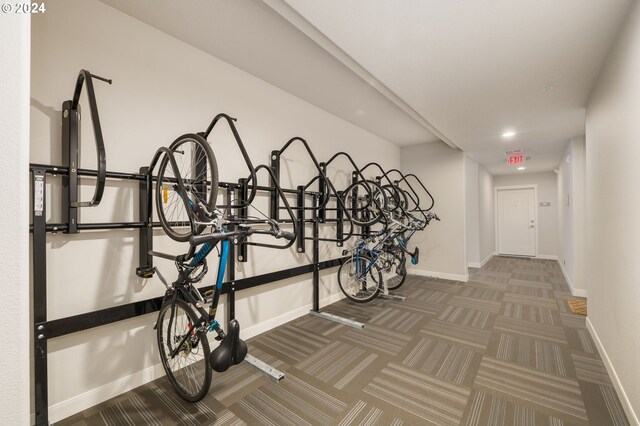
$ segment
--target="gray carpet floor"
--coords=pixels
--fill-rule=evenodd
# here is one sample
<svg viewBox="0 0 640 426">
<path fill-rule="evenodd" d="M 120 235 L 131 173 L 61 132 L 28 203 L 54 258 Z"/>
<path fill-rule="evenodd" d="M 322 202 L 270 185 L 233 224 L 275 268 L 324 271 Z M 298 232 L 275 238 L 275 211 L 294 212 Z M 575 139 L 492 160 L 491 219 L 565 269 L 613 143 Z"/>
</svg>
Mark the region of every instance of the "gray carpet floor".
<svg viewBox="0 0 640 426">
<path fill-rule="evenodd" d="M 500 425 L 533 426 L 587 425 L 600 426 L 629 424 L 601 359 L 585 325 L 585 317 L 571 314 L 565 299 L 571 295 L 557 262 L 495 257 L 481 269 L 472 270 L 469 283 L 430 279 L 412 276 L 397 293 L 408 297 L 405 302 L 379 300 L 363 305 L 342 301 L 326 307 L 323 311 L 365 322 L 365 329 L 359 330 L 307 315 L 249 340 L 250 353 L 286 373 L 286 378 L 276 385 L 249 365 L 241 364 L 222 374 L 215 374 L 209 394 L 199 404 L 186 403 L 177 396 L 164 377 L 62 421 L 58 425 L 344 425 Z"/>
</svg>

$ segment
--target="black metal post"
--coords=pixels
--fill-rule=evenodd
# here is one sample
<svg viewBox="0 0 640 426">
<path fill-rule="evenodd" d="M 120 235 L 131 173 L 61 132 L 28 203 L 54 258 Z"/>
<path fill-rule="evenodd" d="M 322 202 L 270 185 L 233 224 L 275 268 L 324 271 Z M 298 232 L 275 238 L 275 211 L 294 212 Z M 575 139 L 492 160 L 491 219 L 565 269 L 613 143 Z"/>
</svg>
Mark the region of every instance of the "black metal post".
<svg viewBox="0 0 640 426">
<path fill-rule="evenodd" d="M 297 229 L 298 233 L 296 237 L 296 244 L 298 253 L 304 253 L 306 244 L 305 237 L 305 186 L 298 186 L 297 203 Z"/>
<path fill-rule="evenodd" d="M 325 200 L 326 192 L 326 183 L 322 177 L 323 173 L 326 177 L 326 163 L 322 162 L 318 164 L 322 173 L 319 177 L 318 182 L 319 189 L 318 191 L 320 200 Z M 326 205 L 320 208 L 318 214 L 319 219 L 321 223 L 324 223 L 326 219 Z"/>
<path fill-rule="evenodd" d="M 232 242 L 230 245 L 227 263 L 227 279 L 230 285 L 227 295 L 227 328 L 232 320 L 235 319 L 235 257 L 236 247 Z M 226 196 L 226 204 L 231 205 L 234 200 L 234 192 L 233 188 L 228 188 Z M 240 182 L 241 187 L 240 192 L 247 190 L 246 179 L 239 179 L 242 181 L 244 180 L 244 185 Z M 235 226 L 231 226 L 230 232 L 234 230 Z"/>
<path fill-rule="evenodd" d="M 270 165 L 272 170 L 275 177 L 275 181 L 270 175 L 270 186 L 272 190 L 270 194 L 270 218 L 277 221 L 279 220 L 279 195 L 275 189 L 278 184 L 279 186 L 280 172 L 280 151 L 272 151 L 270 161 Z"/>
<path fill-rule="evenodd" d="M 32 214 L 33 228 L 32 254 L 33 280 L 34 356 L 35 421 L 36 425 L 48 425 L 48 383 L 47 360 L 47 332 L 46 328 L 47 312 L 46 255 L 46 173 L 44 169 L 37 169 L 32 172 L 32 194 L 33 210 Z"/>
<path fill-rule="evenodd" d="M 350 195 L 351 203 L 351 217 L 356 216 L 357 212 L 357 210 L 358 186 L 354 187 L 353 191 Z M 353 172 L 352 175 L 352 184 L 358 182 L 359 178 L 358 172 Z M 349 208 L 348 204 L 344 207 Z"/>
<path fill-rule="evenodd" d="M 319 220 L 317 216 L 318 196 L 314 194 L 313 199 L 313 248 L 313 311 L 319 312 L 320 308 L 319 297 L 319 288 L 320 282 L 319 273 L 320 269 L 319 260 Z"/>
<path fill-rule="evenodd" d="M 359 180 L 359 176 L 358 172 L 352 172 L 352 183 L 354 183 L 358 181 Z"/>
<path fill-rule="evenodd" d="M 62 154 L 63 166 L 68 168 L 68 174 L 62 176 L 62 183 L 63 187 L 62 196 L 62 221 L 67 224 L 67 229 L 65 233 L 73 234 L 78 232 L 77 226 L 78 220 L 78 208 L 73 206 L 78 202 L 78 173 L 80 126 L 80 114 L 79 109 L 72 108 L 72 101 L 68 100 L 63 103 L 62 110 Z"/>
<path fill-rule="evenodd" d="M 343 246 L 343 242 L 341 241 L 344 237 L 344 231 L 343 222 L 344 218 L 343 216 L 344 214 L 342 209 L 338 208 L 336 212 L 336 216 L 337 220 L 336 225 L 336 239 L 339 240 L 337 243 L 338 248 Z M 343 196 L 343 191 L 339 191 L 337 194 L 338 198 Z"/>
<path fill-rule="evenodd" d="M 245 205 L 248 195 L 248 179 L 244 178 L 238 179 L 239 187 L 238 196 L 239 199 L 237 205 Z M 247 262 L 248 245 L 243 241 L 233 253 L 237 252 L 236 260 L 240 262 Z M 246 219 L 248 216 L 248 208 L 247 206 L 236 209 L 237 214 L 239 219 Z M 273 196 L 273 193 L 270 195 Z M 276 196 L 277 199 L 277 193 Z"/>
<path fill-rule="evenodd" d="M 152 277 L 154 273 L 153 266 L 153 258 L 149 253 L 153 248 L 152 192 L 152 178 L 148 171 L 148 167 L 140 167 L 140 174 L 145 176 L 145 180 L 139 182 L 139 220 L 145 224 L 139 230 L 139 266 L 136 270 L 136 274 L 140 277 L 144 278 L 148 278 Z"/>
</svg>

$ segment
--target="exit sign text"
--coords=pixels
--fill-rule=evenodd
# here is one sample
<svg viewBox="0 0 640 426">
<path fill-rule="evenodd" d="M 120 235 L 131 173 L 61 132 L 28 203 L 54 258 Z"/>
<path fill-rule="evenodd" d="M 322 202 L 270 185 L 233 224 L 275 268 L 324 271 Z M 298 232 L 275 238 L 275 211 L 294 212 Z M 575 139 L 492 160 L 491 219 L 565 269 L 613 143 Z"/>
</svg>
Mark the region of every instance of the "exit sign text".
<svg viewBox="0 0 640 426">
<path fill-rule="evenodd" d="M 509 165 L 522 165 L 523 163 L 523 155 L 511 155 L 508 157 L 508 161 L 507 161 Z"/>
</svg>

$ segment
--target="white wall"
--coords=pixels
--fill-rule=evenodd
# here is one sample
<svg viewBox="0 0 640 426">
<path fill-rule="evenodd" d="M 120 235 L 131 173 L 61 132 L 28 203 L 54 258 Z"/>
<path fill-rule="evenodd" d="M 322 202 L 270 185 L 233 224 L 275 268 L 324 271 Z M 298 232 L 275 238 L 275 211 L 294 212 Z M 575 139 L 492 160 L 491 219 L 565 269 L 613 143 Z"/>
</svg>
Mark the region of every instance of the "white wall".
<svg viewBox="0 0 640 426">
<path fill-rule="evenodd" d="M 0 351 L 0 382 L 2 386 L 2 397 L 0 401 L 0 425 L 21 425 L 30 424 L 29 409 L 29 363 L 31 328 L 29 301 L 29 271 L 28 267 L 29 239 L 28 221 L 29 201 L 28 148 L 29 138 L 29 84 L 30 20 L 28 16 L 4 14 L 0 18 L 0 64 L 0 146 L 2 153 L 0 157 L 0 202 L 3 206 L 2 213 L 3 225 L 0 229 L 0 271 L 2 271 L 3 295 L 0 305 L 0 334 L 7 337 L 8 344 Z"/>
<path fill-rule="evenodd" d="M 480 253 L 479 204 L 479 165 L 474 161 L 465 155 L 464 160 L 465 188 L 465 219 L 467 258 L 467 262 L 470 267 L 479 267 L 482 260 Z"/>
<path fill-rule="evenodd" d="M 638 138 L 640 131 L 640 7 L 637 2 L 629 12 L 626 23 L 590 97 L 586 113 L 586 142 L 587 232 L 586 243 L 587 251 L 586 274 L 589 293 L 589 307 L 588 322 L 595 337 L 632 424 L 640 424 L 640 369 L 637 364 L 640 357 L 640 340 L 638 332 L 640 328 L 640 223 L 638 216 L 640 211 L 639 170 L 640 146 Z"/>
<path fill-rule="evenodd" d="M 573 145 L 570 141 L 559 165 L 558 170 L 558 197 L 557 201 L 559 210 L 558 232 L 559 236 L 558 248 L 559 252 L 559 262 L 564 271 L 568 282 L 572 285 L 575 280 L 574 252 L 573 215 L 574 208 L 573 179 L 573 168 L 572 159 Z"/>
<path fill-rule="evenodd" d="M 31 162 L 60 164 L 60 111 L 62 102 L 71 96 L 78 71 L 82 68 L 114 80 L 112 87 L 95 81 L 110 170 L 132 172 L 149 163 L 155 150 L 185 133 L 204 130 L 216 113 L 226 112 L 239 118 L 237 127 L 255 164 L 268 162 L 271 150 L 280 148 L 291 136 L 305 136 L 321 161 L 340 150 L 349 151 L 360 165 L 373 160 L 388 168 L 401 166 L 399 148 L 246 73 L 94 0 L 61 2 L 33 19 L 32 46 Z M 51 418 L 52 422 L 156 377 L 160 371 L 153 327 L 154 316 L 148 315 L 50 341 L 49 363 Z M 158 279 L 144 281 L 135 278 L 137 262 L 137 233 L 133 231 L 86 232 L 73 236 L 61 234 L 48 236 L 49 314 L 52 319 L 158 296 L 164 292 Z M 245 338 L 308 312 L 312 298 L 310 275 L 239 292 L 235 310 Z M 81 211 L 81 222 L 137 220 L 137 185 L 124 182 L 110 182 L 100 207 Z M 310 246 L 307 254 L 298 256 L 294 251 L 250 250 L 248 263 L 238 265 L 238 278 L 310 263 Z M 221 180 L 232 181 L 247 175 L 230 132 L 221 122 L 210 137 L 220 168 Z M 283 186 L 305 184 L 314 172 L 301 148 L 291 148 L 282 160 Z M 82 167 L 95 167 L 95 154 L 85 94 L 80 101 L 84 109 Z M 322 273 L 321 296 L 323 303 L 341 298 L 333 272 Z M 59 220 L 59 186 L 54 178 L 48 188 L 50 223 Z M 173 243 L 159 233 L 154 242 L 157 250 L 178 253 L 187 249 L 181 244 Z M 329 170 L 338 187 L 343 186 L 351 174 L 342 162 Z M 336 258 L 341 249 L 327 243 L 321 246 L 321 259 Z M 176 274 L 171 262 L 159 260 L 155 262 L 167 278 Z M 82 192 L 82 199 L 91 197 L 90 179 Z M 257 205 L 266 210 L 266 197 L 261 197 Z M 218 315 L 225 319 L 224 305 Z M 204 283 L 212 283 L 213 272 Z M 80 269 L 69 269 L 70 262 Z"/>
<path fill-rule="evenodd" d="M 495 231 L 495 220 L 494 181 L 494 177 L 483 167 L 479 165 L 478 174 L 479 196 L 479 240 L 480 246 L 479 250 L 481 262 L 485 262 L 496 252 Z"/>
<path fill-rule="evenodd" d="M 537 195 L 538 203 L 545 202 L 550 202 L 550 207 L 544 207 L 536 206 L 537 210 L 538 224 L 538 256 L 556 258 L 558 253 L 558 240 L 557 236 L 558 232 L 558 210 L 557 199 L 558 201 L 557 175 L 553 172 L 544 172 L 540 173 L 527 173 L 508 175 L 502 175 L 494 176 L 494 187 L 537 184 Z"/>
<path fill-rule="evenodd" d="M 587 293 L 585 278 L 585 234 L 586 206 L 585 193 L 586 189 L 585 176 L 585 138 L 582 136 L 571 139 L 558 167 L 558 208 L 559 212 L 558 231 L 559 238 L 558 243 L 558 258 L 566 278 L 574 295 L 586 297 Z"/>
<path fill-rule="evenodd" d="M 469 267 L 478 268 L 483 266 L 495 252 L 495 212 L 493 176 L 482 166 L 465 155 L 464 159 L 465 187 L 465 214 L 467 261 Z"/>
<path fill-rule="evenodd" d="M 420 264 L 410 269 L 411 272 L 438 276 L 445 278 L 463 280 L 468 280 L 465 241 L 465 216 L 464 205 L 465 201 L 464 180 L 464 154 L 460 151 L 451 148 L 443 142 L 435 142 L 401 148 L 401 162 L 403 171 L 416 174 L 432 193 L 435 199 L 435 205 L 433 209 L 441 218 L 440 222 L 435 221 L 423 232 L 416 235 L 413 240 L 420 249 Z"/>
</svg>

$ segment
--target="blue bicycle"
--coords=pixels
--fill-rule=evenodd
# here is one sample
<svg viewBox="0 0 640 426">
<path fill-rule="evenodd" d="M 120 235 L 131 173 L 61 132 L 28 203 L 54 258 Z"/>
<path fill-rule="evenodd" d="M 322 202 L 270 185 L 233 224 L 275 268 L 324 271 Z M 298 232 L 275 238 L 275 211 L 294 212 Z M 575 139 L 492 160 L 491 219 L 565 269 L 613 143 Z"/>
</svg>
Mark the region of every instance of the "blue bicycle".
<svg viewBox="0 0 640 426">
<path fill-rule="evenodd" d="M 173 260 L 178 271 L 178 278 L 169 285 L 156 268 L 140 271 L 142 277 L 150 277 L 157 273 L 166 290 L 155 326 L 160 357 L 168 379 L 180 397 L 191 402 L 199 401 L 206 395 L 211 384 L 212 370 L 222 372 L 243 361 L 247 353 L 247 346 L 240 338 L 240 325 L 235 319 L 231 320 L 226 334 L 216 319 L 216 315 L 229 253 L 230 244 L 240 244 L 253 234 L 267 234 L 291 242 L 277 248 L 287 248 L 295 238 L 295 233 L 283 231 L 274 220 L 249 217 L 240 219 L 225 215 L 216 208 L 218 184 L 218 170 L 213 152 L 204 137 L 199 134 L 185 134 L 167 148 L 160 148 L 156 153 L 147 172 L 149 182 L 153 179 L 152 171 L 159 164 L 155 195 L 158 217 L 163 228 L 172 239 L 189 243 L 188 253 L 176 256 L 152 251 L 153 256 Z M 208 271 L 207 258 L 217 247 L 219 251 L 218 271 L 213 289 L 203 294 L 196 285 L 203 280 Z M 213 331 L 220 345 L 212 351 L 206 335 Z M 249 207 L 249 201 L 231 203 L 227 208 Z M 255 170 L 246 157 L 252 182 L 256 183 Z M 284 204 L 293 220 L 293 214 L 285 198 Z M 250 244 L 266 247 L 275 247 L 268 244 L 254 242 Z M 278 194 L 284 199 L 283 191 L 277 186 Z M 223 114 L 214 119 L 211 127 Z M 209 227 L 213 232 L 203 233 Z M 237 139 L 243 153 L 245 149 Z"/>
<path fill-rule="evenodd" d="M 376 298 L 381 291 L 395 290 L 401 287 L 405 282 L 407 273 L 406 266 L 406 255 L 410 256 L 412 264 L 417 264 L 419 259 L 419 249 L 417 248 L 412 252 L 408 252 L 407 245 L 412 236 L 419 230 L 423 230 L 431 219 L 441 220 L 434 214 L 428 213 L 425 222 L 411 217 L 406 225 L 397 219 L 386 218 L 390 224 L 372 237 L 358 241 L 349 258 L 341 265 L 338 271 L 338 280 L 340 288 L 348 299 L 358 303 L 366 303 Z M 346 249 L 343 254 L 347 255 Z"/>
<path fill-rule="evenodd" d="M 200 401 L 206 394 L 211 384 L 212 370 L 223 372 L 233 365 L 242 362 L 247 354 L 247 345 L 239 338 L 240 326 L 236 319 L 230 321 L 226 335 L 215 318 L 231 242 L 238 243 L 253 234 L 267 234 L 279 238 L 293 239 L 296 235 L 281 230 L 275 222 L 265 221 L 271 228 L 262 230 L 240 225 L 238 230 L 228 231 L 223 224 L 218 224 L 219 231 L 191 237 L 189 241 L 191 249 L 189 254 L 172 257 L 158 253 L 154 255 L 174 260 L 178 272 L 178 279 L 169 285 L 161 278 L 167 288 L 156 324 L 158 345 L 163 366 L 169 380 L 180 397 L 191 402 Z M 201 281 L 208 271 L 206 258 L 214 249 L 220 242 L 220 253 L 217 276 L 214 288 L 203 295 L 195 285 Z M 216 332 L 216 340 L 223 342 L 211 352 L 207 337 L 208 332 Z M 208 311 L 203 307 L 210 303 Z M 200 245 L 198 251 L 193 250 Z"/>
</svg>

